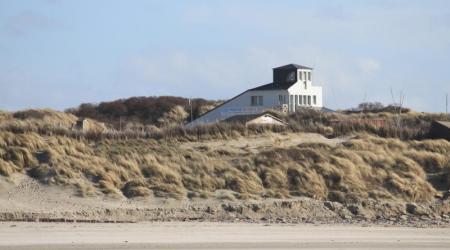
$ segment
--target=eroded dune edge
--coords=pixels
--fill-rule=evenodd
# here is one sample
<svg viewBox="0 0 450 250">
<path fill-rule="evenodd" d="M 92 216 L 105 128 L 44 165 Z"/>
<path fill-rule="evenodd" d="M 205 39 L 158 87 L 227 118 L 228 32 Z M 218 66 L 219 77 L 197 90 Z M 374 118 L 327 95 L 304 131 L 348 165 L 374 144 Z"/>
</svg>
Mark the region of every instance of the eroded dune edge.
<svg viewBox="0 0 450 250">
<path fill-rule="evenodd" d="M 72 131 L 68 128 L 78 119 L 73 115 L 48 110 L 31 112 L 32 116 L 17 117 L 9 113 L 0 113 L 0 221 L 63 221 L 108 222 L 165 221 L 239 221 L 269 223 L 369 223 L 448 226 L 449 222 L 450 154 L 450 142 L 443 140 L 403 140 L 381 136 L 362 131 L 353 132 L 343 136 L 327 138 L 320 134 L 266 129 L 236 132 L 233 128 L 217 127 L 211 132 L 195 135 L 190 132 L 177 131 L 178 135 L 161 138 L 107 134 Z M 92 120 L 93 127 L 102 127 Z"/>
</svg>

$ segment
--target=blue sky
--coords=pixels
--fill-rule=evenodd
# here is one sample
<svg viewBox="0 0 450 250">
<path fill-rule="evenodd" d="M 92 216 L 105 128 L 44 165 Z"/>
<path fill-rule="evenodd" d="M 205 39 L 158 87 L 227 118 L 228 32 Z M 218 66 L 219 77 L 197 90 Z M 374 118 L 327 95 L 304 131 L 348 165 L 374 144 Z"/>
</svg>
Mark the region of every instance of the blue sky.
<svg viewBox="0 0 450 250">
<path fill-rule="evenodd" d="M 0 0 L 0 110 L 15 110 L 29 108 L 53 108 L 61 110 L 86 102 L 98 102 L 133 96 L 171 95 L 212 99 L 227 99 L 245 90 L 272 81 L 272 67 L 293 63 L 314 67 L 314 83 L 323 86 L 325 106 L 332 108 L 348 108 L 364 101 L 392 102 L 391 89 L 397 97 L 401 91 L 405 94 L 405 105 L 420 111 L 441 112 L 445 110 L 445 93 L 450 92 L 450 1 L 263 1 L 186 1 L 164 0 L 160 1 L 68 0 Z"/>
</svg>

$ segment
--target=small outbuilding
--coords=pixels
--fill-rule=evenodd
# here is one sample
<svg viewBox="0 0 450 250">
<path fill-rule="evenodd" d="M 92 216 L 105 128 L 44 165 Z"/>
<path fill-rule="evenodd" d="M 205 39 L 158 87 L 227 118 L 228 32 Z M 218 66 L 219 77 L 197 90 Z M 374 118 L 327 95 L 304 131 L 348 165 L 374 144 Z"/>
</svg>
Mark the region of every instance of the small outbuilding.
<svg viewBox="0 0 450 250">
<path fill-rule="evenodd" d="M 264 113 L 256 114 L 240 115 L 236 115 L 228 118 L 223 121 L 228 122 L 244 123 L 247 127 L 247 125 L 259 124 L 257 125 L 272 125 L 285 126 L 289 124 L 269 113 L 265 112 Z"/>
<path fill-rule="evenodd" d="M 433 121 L 431 125 L 430 133 L 430 137 L 434 139 L 445 139 L 450 141 L 450 122 L 446 121 Z"/>
<path fill-rule="evenodd" d="M 100 123 L 90 119 L 83 118 L 79 118 L 73 125 L 72 128 L 78 130 L 85 132 L 91 132 L 95 131 L 98 132 L 102 132 L 106 130 L 106 125 L 105 127 L 104 123 Z"/>
<path fill-rule="evenodd" d="M 88 122 L 87 119 L 83 118 L 79 118 L 74 125 L 74 128 L 78 130 L 86 130 L 88 126 Z"/>
</svg>

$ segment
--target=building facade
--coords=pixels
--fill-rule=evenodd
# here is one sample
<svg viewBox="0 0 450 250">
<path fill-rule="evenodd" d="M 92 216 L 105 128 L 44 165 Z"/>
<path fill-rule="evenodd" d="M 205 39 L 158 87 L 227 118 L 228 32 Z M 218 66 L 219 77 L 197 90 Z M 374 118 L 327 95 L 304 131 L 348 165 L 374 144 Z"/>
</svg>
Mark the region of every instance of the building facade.
<svg viewBox="0 0 450 250">
<path fill-rule="evenodd" d="M 300 108 L 323 108 L 322 87 L 318 86 L 313 86 L 312 82 L 313 76 L 313 69 L 311 68 L 295 64 L 289 64 L 284 66 L 278 67 L 273 69 L 273 82 L 268 84 L 263 85 L 247 90 L 225 102 L 213 109 L 203 114 L 195 120 L 187 125 L 194 125 L 211 123 L 221 121 L 237 115 L 258 114 L 271 109 L 278 110 L 285 112 L 294 112 Z"/>
</svg>

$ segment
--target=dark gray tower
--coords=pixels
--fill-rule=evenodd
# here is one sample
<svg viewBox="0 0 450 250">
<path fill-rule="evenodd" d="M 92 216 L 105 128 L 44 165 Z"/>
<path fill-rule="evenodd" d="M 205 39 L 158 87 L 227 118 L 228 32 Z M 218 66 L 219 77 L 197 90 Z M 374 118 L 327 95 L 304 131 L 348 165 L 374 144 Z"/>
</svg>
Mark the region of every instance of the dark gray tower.
<svg viewBox="0 0 450 250">
<path fill-rule="evenodd" d="M 281 84 L 292 83 L 297 82 L 298 78 L 298 74 L 297 73 L 299 69 L 306 69 L 311 70 L 313 69 L 305 66 L 294 64 L 289 64 L 284 66 L 273 68 L 273 83 L 276 84 Z"/>
</svg>

